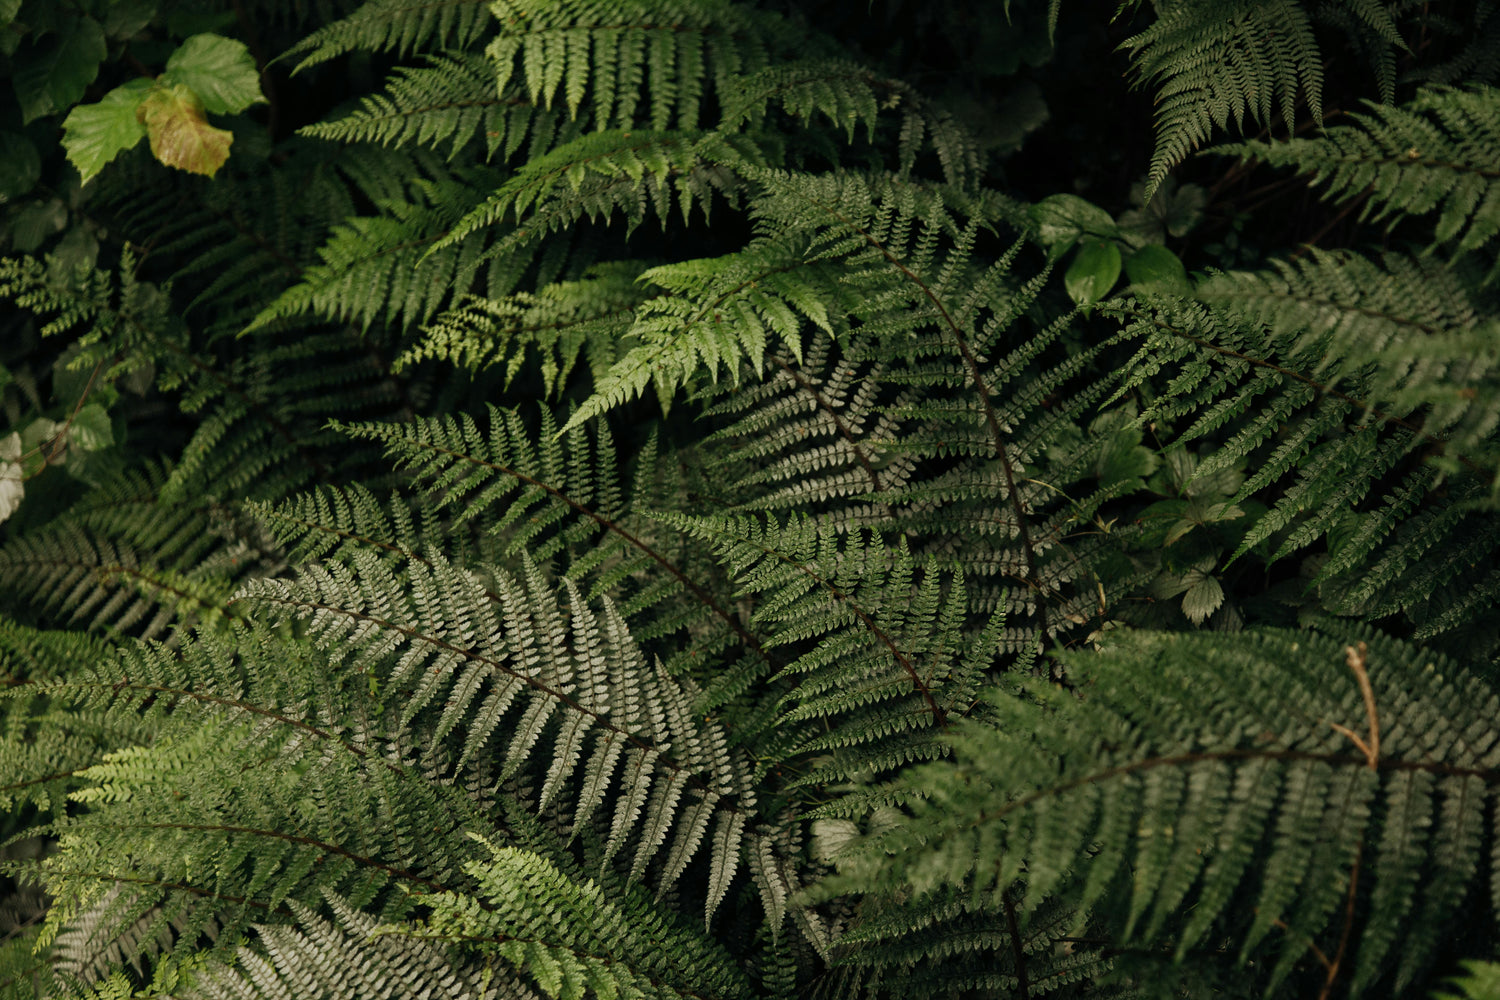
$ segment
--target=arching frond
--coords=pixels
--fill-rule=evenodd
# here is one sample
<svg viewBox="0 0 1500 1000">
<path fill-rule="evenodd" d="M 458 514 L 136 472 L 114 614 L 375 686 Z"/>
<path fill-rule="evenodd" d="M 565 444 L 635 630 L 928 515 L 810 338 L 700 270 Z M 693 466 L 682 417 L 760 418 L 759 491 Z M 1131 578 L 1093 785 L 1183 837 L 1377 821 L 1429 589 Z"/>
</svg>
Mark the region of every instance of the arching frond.
<svg viewBox="0 0 1500 1000">
<path fill-rule="evenodd" d="M 1394 222 L 1408 216 L 1439 212 L 1433 236 L 1440 241 L 1451 241 L 1459 253 L 1483 248 L 1500 228 L 1500 126 L 1500 91 L 1490 86 L 1464 90 L 1428 89 L 1399 106 L 1371 105 L 1368 113 L 1350 115 L 1358 124 L 1332 126 L 1315 138 L 1221 146 L 1215 151 L 1259 159 L 1276 166 L 1293 166 L 1326 188 L 1327 195 L 1342 201 L 1367 196 L 1361 217 Z"/>
</svg>

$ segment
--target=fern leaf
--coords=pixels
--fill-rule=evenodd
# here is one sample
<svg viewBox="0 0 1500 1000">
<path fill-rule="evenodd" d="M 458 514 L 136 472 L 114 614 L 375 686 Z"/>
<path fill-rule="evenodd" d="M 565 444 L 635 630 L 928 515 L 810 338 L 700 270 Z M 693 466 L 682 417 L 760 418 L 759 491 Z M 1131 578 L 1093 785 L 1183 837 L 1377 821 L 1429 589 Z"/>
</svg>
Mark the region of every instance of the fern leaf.
<svg viewBox="0 0 1500 1000">
<path fill-rule="evenodd" d="M 1325 188 L 1327 196 L 1343 201 L 1368 195 L 1361 217 L 1393 224 L 1408 216 L 1438 213 L 1434 233 L 1437 241 L 1451 242 L 1458 254 L 1483 248 L 1500 229 L 1500 174 L 1493 166 L 1500 158 L 1500 91 L 1490 86 L 1466 89 L 1426 88 L 1398 107 L 1370 104 L 1368 113 L 1351 115 L 1356 124 L 1333 126 L 1316 138 L 1217 146 L 1216 152 L 1261 160 L 1275 166 L 1292 166 Z"/>
</svg>

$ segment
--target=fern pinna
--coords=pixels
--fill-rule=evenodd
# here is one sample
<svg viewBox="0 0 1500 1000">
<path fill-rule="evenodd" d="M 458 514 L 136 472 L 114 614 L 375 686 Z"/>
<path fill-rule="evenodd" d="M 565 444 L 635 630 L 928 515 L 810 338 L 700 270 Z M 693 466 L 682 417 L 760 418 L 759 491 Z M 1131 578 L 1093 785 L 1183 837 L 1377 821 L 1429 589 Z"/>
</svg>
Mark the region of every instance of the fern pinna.
<svg viewBox="0 0 1500 1000">
<path fill-rule="evenodd" d="M 876 5 L 688 0 L 226 0 L 198 5 L 0 0 L 0 67 L 19 98 L 0 118 L 0 477 L 0 995 L 7 997 L 785 997 L 1480 996 L 1497 973 L 1500 636 L 1500 310 L 1496 310 L 1500 22 L 1489 5 L 1215 1 L 1120 5 L 1111 22 L 1063 3 Z"/>
</svg>

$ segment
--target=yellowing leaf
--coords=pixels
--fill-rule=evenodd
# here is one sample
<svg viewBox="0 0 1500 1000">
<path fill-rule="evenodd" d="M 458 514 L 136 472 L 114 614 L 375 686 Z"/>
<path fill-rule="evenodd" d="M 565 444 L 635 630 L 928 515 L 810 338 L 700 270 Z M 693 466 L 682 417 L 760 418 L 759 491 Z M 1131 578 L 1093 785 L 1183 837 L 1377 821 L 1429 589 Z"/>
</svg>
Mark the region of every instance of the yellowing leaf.
<svg viewBox="0 0 1500 1000">
<path fill-rule="evenodd" d="M 227 159 L 233 138 L 230 132 L 208 125 L 203 105 L 190 88 L 177 84 L 157 87 L 149 94 L 138 112 L 145 126 L 153 155 L 164 164 L 190 172 L 212 177 Z"/>
</svg>

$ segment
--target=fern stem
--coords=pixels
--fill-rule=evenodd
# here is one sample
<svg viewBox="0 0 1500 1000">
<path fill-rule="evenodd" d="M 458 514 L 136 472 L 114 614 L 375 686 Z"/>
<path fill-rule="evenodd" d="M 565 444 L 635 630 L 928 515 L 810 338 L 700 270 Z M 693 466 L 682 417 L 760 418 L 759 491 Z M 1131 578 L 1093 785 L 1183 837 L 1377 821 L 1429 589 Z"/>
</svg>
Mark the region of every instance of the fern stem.
<svg viewBox="0 0 1500 1000">
<path fill-rule="evenodd" d="M 1328 1000 L 1337 977 L 1341 963 L 1346 952 L 1355 918 L 1355 904 L 1362 859 L 1363 842 L 1356 845 L 1348 879 L 1348 888 L 1346 893 L 1344 919 L 1337 950 L 1331 961 L 1327 966 L 1327 976 L 1317 1000 Z"/>
</svg>

